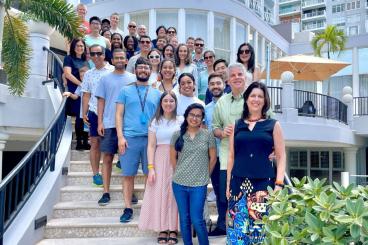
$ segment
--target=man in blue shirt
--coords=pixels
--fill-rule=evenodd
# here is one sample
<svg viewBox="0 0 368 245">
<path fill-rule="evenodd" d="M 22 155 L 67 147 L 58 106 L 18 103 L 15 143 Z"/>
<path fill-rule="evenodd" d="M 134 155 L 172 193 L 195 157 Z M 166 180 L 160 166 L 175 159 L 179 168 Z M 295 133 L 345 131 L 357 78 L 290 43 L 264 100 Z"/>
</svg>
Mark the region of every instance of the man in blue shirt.
<svg viewBox="0 0 368 245">
<path fill-rule="evenodd" d="M 103 154 L 103 180 L 104 192 L 101 198 L 98 202 L 99 205 L 106 205 L 109 203 L 110 199 L 109 191 L 112 167 L 113 156 L 117 151 L 117 139 L 115 123 L 115 113 L 116 105 L 115 103 L 120 90 L 125 86 L 135 81 L 135 76 L 124 69 L 127 62 L 126 53 L 120 49 L 114 49 L 112 62 L 115 67 L 115 70 L 102 77 L 96 89 L 95 94 L 97 98 L 97 105 L 98 125 L 97 132 L 101 138 L 100 149 Z"/>
<path fill-rule="evenodd" d="M 147 147 L 148 141 L 148 129 L 149 123 L 154 115 L 160 100 L 160 91 L 149 86 L 148 82 L 151 72 L 151 65 L 146 58 L 139 57 L 135 65 L 136 82 L 122 89 L 116 101 L 116 127 L 118 140 L 118 144 L 123 180 L 123 193 L 125 205 L 124 213 L 120 216 L 120 222 L 125 223 L 131 221 L 133 217 L 132 200 L 132 196 L 134 188 L 134 178 L 138 172 L 139 163 L 142 163 L 143 174 L 148 175 Z"/>
<path fill-rule="evenodd" d="M 225 183 L 226 185 L 226 170 L 221 172 L 219 158 L 217 157 L 217 161 L 214 169 L 211 175 L 211 180 L 216 197 L 216 203 L 217 207 L 218 215 L 217 225 L 215 229 L 209 233 L 209 237 L 226 236 L 226 215 L 227 205 Z M 205 123 L 208 129 L 208 130 L 212 131 L 212 117 L 216 103 L 221 96 L 222 96 L 224 92 L 225 86 L 222 75 L 218 73 L 212 73 L 208 78 L 208 89 L 212 96 L 212 102 L 206 105 L 205 110 Z M 216 137 L 217 155 L 219 154 L 219 150 L 220 140 Z"/>
</svg>

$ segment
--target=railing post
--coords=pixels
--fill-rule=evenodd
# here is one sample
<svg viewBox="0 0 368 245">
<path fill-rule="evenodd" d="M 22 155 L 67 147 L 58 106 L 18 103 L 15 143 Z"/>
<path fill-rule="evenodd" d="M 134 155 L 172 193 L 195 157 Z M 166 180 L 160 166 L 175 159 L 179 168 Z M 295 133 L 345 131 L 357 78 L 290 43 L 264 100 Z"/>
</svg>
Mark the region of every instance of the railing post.
<svg viewBox="0 0 368 245">
<path fill-rule="evenodd" d="M 349 184 L 349 172 L 341 172 L 341 185 L 346 188 Z"/>
<path fill-rule="evenodd" d="M 4 229 L 4 222 L 5 216 L 4 218 L 5 212 L 4 213 L 5 205 L 5 189 L 1 189 L 3 190 L 0 190 L 0 222 L 0 245 L 4 244 L 3 243 Z"/>
<path fill-rule="evenodd" d="M 299 119 L 297 119 L 298 113 L 297 115 L 297 110 L 295 106 L 294 83 L 293 82 L 294 77 L 293 73 L 289 71 L 286 71 L 282 73 L 281 78 L 282 82 L 281 86 L 282 88 L 281 97 L 282 117 L 283 117 L 285 121 L 295 122 Z"/>
<path fill-rule="evenodd" d="M 347 122 L 351 129 L 353 126 L 353 116 L 354 112 L 353 103 L 353 97 L 352 95 L 353 91 L 351 87 L 349 86 L 345 86 L 343 89 L 342 93 L 343 93 L 342 101 L 347 105 Z"/>
<path fill-rule="evenodd" d="M 55 159 L 56 155 L 57 139 L 57 130 L 55 129 L 59 128 L 57 126 L 58 122 L 56 122 L 56 127 L 54 127 L 51 131 L 51 148 L 50 146 L 51 156 L 50 170 L 52 173 L 55 169 Z"/>
</svg>

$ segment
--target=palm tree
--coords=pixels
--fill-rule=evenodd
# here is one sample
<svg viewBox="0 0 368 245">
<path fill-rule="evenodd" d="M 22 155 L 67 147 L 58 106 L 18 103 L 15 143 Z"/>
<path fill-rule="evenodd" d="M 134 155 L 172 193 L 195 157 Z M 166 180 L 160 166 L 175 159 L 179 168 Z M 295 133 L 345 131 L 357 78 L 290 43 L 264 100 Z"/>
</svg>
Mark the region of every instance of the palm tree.
<svg viewBox="0 0 368 245">
<path fill-rule="evenodd" d="M 343 30 L 337 28 L 336 26 L 332 25 L 328 25 L 324 31 L 318 34 L 312 39 L 311 44 L 313 48 L 315 55 L 322 57 L 321 52 L 323 48 L 327 45 L 327 55 L 328 59 L 330 59 L 330 55 L 331 51 L 333 53 L 338 52 L 338 56 L 343 49 L 344 51 L 347 40 L 347 38 Z M 330 80 L 328 80 L 328 83 L 327 94 L 330 95 Z"/>
<path fill-rule="evenodd" d="M 3 34 L 0 26 L 0 43 L 2 37 L 2 51 L 0 46 L 0 63 L 1 65 L 1 56 L 4 64 L 3 67 L 8 78 L 9 89 L 12 94 L 19 96 L 23 94 L 27 80 L 29 76 L 29 63 L 31 52 L 29 45 L 27 24 L 25 19 L 30 19 L 47 23 L 58 31 L 70 40 L 81 35 L 78 30 L 80 21 L 74 10 L 72 5 L 67 3 L 63 0 L 0 0 L 0 22 L 4 23 L 4 27 Z M 8 13 L 11 7 L 15 2 L 19 3 L 20 10 L 25 14 L 26 18 L 21 15 L 15 16 Z M 1 15 L 5 12 L 5 16 Z"/>
<path fill-rule="evenodd" d="M 322 32 L 318 34 L 312 39 L 311 44 L 313 48 L 316 55 L 320 57 L 321 57 L 321 51 L 327 44 L 327 54 L 329 60 L 330 58 L 330 52 L 334 53 L 336 52 L 340 53 L 340 51 L 344 50 L 346 45 L 347 39 L 343 30 L 337 28 L 336 26 L 332 25 L 328 25 L 326 29 Z"/>
</svg>

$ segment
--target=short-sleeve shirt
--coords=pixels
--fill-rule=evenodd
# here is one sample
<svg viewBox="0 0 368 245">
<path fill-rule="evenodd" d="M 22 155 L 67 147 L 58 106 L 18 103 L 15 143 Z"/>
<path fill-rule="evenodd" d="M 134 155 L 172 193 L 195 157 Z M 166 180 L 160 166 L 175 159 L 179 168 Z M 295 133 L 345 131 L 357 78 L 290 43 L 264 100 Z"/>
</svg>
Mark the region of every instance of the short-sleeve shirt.
<svg viewBox="0 0 368 245">
<path fill-rule="evenodd" d="M 95 45 L 99 45 L 103 47 L 103 48 L 107 48 L 106 45 L 106 38 L 102 36 L 97 37 L 97 38 L 90 35 L 86 35 L 84 39 L 84 40 L 86 44 L 86 46 L 90 47 L 91 46 L 97 44 Z"/>
<path fill-rule="evenodd" d="M 207 126 L 208 130 L 212 132 L 213 130 L 212 126 L 213 114 L 215 108 L 216 102 L 214 99 L 213 101 L 205 106 L 205 125 Z M 216 138 L 217 156 L 219 156 L 220 147 L 220 143 L 221 143 L 220 139 Z"/>
<path fill-rule="evenodd" d="M 191 139 L 188 133 L 185 133 L 183 137 L 184 141 L 184 145 L 181 151 L 182 152 L 178 152 L 178 158 L 176 166 L 173 177 L 173 182 L 181 185 L 193 187 L 200 186 L 204 186 L 208 184 L 210 179 L 209 174 L 209 149 L 216 147 L 215 140 L 213 133 L 207 130 L 201 128 L 197 133 L 193 139 Z M 173 136 L 170 143 L 172 147 L 175 147 L 176 140 L 180 137 L 180 131 L 176 131 Z"/>
<path fill-rule="evenodd" d="M 124 87 L 120 92 L 116 100 L 116 103 L 124 104 L 123 129 L 123 135 L 126 137 L 132 137 L 147 136 L 149 123 L 156 111 L 160 99 L 161 93 L 156 89 L 150 86 L 145 86 L 132 84 L 132 85 Z M 147 89 L 148 89 L 146 100 L 144 104 L 144 113 L 142 111 L 141 100 L 143 104 L 145 94 Z M 144 124 L 141 120 L 142 112 L 146 119 Z"/>
<path fill-rule="evenodd" d="M 89 110 L 97 114 L 97 99 L 95 96 L 96 89 L 100 81 L 101 77 L 105 75 L 114 70 L 114 67 L 106 63 L 106 65 L 100 69 L 92 68 L 93 69 L 87 71 L 84 76 L 81 90 L 84 93 L 90 93 L 91 95 L 88 105 L 89 105 Z"/>
<path fill-rule="evenodd" d="M 75 77 L 80 81 L 81 81 L 79 71 L 79 69 L 87 65 L 87 63 L 86 61 L 76 57 L 73 57 L 69 55 L 66 55 L 64 59 L 63 67 L 70 67 L 71 69 L 71 74 Z M 78 86 L 69 80 L 67 80 L 67 87 L 69 92 L 74 93 Z"/>
<path fill-rule="evenodd" d="M 194 96 L 192 97 L 188 97 L 181 94 L 177 94 L 177 114 L 182 116 L 183 114 L 184 116 L 185 111 L 189 105 L 196 103 L 198 103 L 202 105 L 203 107 L 205 106 L 203 101 Z"/>
<path fill-rule="evenodd" d="M 156 121 L 156 119 L 153 119 L 149 128 L 149 131 L 155 133 L 156 137 L 156 144 L 159 145 L 170 145 L 171 139 L 173 135 L 176 131 L 180 130 L 180 127 L 183 122 L 184 118 L 181 116 L 177 116 L 176 119 L 168 120 L 163 117 L 158 120 L 160 121 Z"/>
<path fill-rule="evenodd" d="M 123 74 L 117 74 L 112 72 L 102 77 L 101 77 L 100 81 L 96 89 L 95 94 L 96 98 L 101 98 L 105 100 L 105 104 L 103 116 L 103 120 L 104 128 L 115 128 L 115 121 L 116 103 L 115 103 L 121 89 L 128 84 L 133 83 L 136 79 L 135 75 L 128 72 L 124 72 Z"/>
</svg>

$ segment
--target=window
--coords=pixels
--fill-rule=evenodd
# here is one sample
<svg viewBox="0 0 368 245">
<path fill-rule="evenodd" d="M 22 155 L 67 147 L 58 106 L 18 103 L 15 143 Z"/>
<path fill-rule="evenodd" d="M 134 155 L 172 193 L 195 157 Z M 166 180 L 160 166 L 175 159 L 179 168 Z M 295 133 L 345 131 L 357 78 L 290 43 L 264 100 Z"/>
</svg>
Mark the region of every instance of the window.
<svg viewBox="0 0 368 245">
<path fill-rule="evenodd" d="M 354 36 L 359 34 L 359 27 L 357 26 L 350 26 L 348 30 L 348 35 L 350 36 Z"/>
<path fill-rule="evenodd" d="M 348 10 L 352 9 L 351 8 L 351 3 L 347 3 L 346 8 Z"/>
<path fill-rule="evenodd" d="M 333 5 L 332 8 L 332 13 L 339 13 L 344 11 L 345 9 L 345 4 L 336 4 L 338 5 Z"/>
<path fill-rule="evenodd" d="M 230 60 L 230 22 L 229 18 L 223 17 L 224 16 L 215 15 L 214 24 L 214 32 L 215 34 L 214 47 L 216 55 L 216 58 L 222 58 L 226 60 Z"/>
<path fill-rule="evenodd" d="M 246 39 L 246 34 L 247 36 L 245 25 L 242 24 L 238 22 L 236 24 L 236 47 L 238 47 L 243 43 L 244 43 Z"/>
<path fill-rule="evenodd" d="M 156 26 L 164 25 L 167 29 L 169 27 L 173 27 L 177 29 L 178 23 L 178 12 L 175 10 L 157 10 L 156 13 Z"/>
<path fill-rule="evenodd" d="M 186 11 L 186 38 L 190 36 L 195 37 L 193 38 L 199 37 L 203 38 L 205 42 L 205 47 L 208 42 L 207 41 L 207 13 L 203 12 L 195 11 Z M 215 34 L 216 36 L 216 31 Z"/>
<path fill-rule="evenodd" d="M 137 25 L 141 25 L 142 24 L 146 26 L 147 28 L 147 33 L 149 33 L 149 29 L 148 31 L 149 25 L 149 14 L 146 10 L 145 12 L 141 12 L 131 13 L 130 16 L 130 20 L 136 22 Z"/>
</svg>

